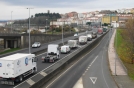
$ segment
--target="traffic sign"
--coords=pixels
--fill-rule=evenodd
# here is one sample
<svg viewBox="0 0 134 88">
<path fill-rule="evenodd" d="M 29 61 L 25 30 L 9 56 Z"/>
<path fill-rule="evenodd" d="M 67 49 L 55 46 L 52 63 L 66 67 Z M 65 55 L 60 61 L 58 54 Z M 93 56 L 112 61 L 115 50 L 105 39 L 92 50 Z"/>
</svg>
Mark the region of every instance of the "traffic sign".
<svg viewBox="0 0 134 88">
<path fill-rule="evenodd" d="M 91 80 L 94 85 L 97 79 L 97 77 L 90 77 Z"/>
</svg>

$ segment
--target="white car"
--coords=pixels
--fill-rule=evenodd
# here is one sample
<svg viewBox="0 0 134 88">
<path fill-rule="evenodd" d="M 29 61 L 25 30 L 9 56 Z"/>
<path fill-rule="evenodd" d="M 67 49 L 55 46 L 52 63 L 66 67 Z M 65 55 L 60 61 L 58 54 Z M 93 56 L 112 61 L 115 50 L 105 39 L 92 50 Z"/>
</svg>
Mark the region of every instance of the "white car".
<svg viewBox="0 0 134 88">
<path fill-rule="evenodd" d="M 34 42 L 36 43 L 32 44 L 32 48 L 36 48 L 41 46 L 41 43 L 39 42 Z"/>
<path fill-rule="evenodd" d="M 74 36 L 78 36 L 78 34 L 74 34 Z"/>
</svg>

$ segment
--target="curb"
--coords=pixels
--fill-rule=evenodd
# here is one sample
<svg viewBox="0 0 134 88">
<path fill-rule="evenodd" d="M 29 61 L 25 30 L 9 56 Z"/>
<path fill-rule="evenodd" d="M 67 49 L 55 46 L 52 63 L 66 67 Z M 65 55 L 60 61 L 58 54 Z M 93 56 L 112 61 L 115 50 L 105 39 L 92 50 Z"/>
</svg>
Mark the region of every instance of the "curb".
<svg viewBox="0 0 134 88">
<path fill-rule="evenodd" d="M 73 88 L 84 88 L 83 85 L 83 83 L 82 76 L 76 83 Z"/>
</svg>

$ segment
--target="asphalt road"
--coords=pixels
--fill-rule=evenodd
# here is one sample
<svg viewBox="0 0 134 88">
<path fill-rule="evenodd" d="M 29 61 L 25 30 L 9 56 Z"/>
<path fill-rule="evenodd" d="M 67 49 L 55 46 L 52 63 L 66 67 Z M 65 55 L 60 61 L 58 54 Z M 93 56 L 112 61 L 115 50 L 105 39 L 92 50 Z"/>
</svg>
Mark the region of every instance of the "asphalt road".
<svg viewBox="0 0 134 88">
<path fill-rule="evenodd" d="M 84 88 L 117 88 L 115 83 L 114 82 L 112 78 L 109 70 L 108 63 L 107 51 L 109 40 L 109 36 L 110 38 L 112 33 L 110 30 L 111 34 L 108 33 L 101 41 L 100 44 L 99 44 L 92 50 L 87 54 L 81 58 L 81 59 L 71 66 L 65 71 L 53 80 L 48 84 L 43 86 L 42 88 L 73 88 L 74 85 L 78 80 L 82 75 L 82 77 L 84 84 Z M 97 77 L 97 81 L 96 81 L 95 85 L 93 85 L 90 79 L 90 77 Z"/>
<path fill-rule="evenodd" d="M 52 65 L 53 63 L 43 63 L 41 62 L 41 58 L 42 56 L 46 55 L 46 52 L 43 53 L 39 55 L 36 56 L 39 58 L 39 61 L 37 62 L 38 72 L 42 71 L 43 69 L 48 68 L 49 66 Z M 2 85 L 0 84 L 0 88 L 13 88 L 14 86 Z M 42 45 L 42 47 L 39 48 L 35 48 L 31 50 L 33 52 L 34 50 L 38 50 L 41 49 L 42 47 L 46 47 L 46 49 L 48 44 L 44 44 L 44 45 Z M 57 41 L 51 42 L 49 43 L 50 45 L 51 43 L 56 43 L 56 44 L 59 44 L 61 42 L 61 40 L 57 40 Z M 73 37 L 68 37 L 68 38 L 64 39 L 64 41 L 70 40 L 69 39 L 74 39 L 74 38 L 77 38 L 73 36 Z M 71 50 L 70 54 L 71 53 L 73 52 L 84 45 L 80 45 L 78 48 Z M 60 56 L 62 58 L 69 54 L 61 54 L 61 56 Z M 24 51 L 27 51 L 28 52 L 28 50 L 22 50 L 21 53 L 24 53 Z M 29 76 L 25 78 L 25 80 L 32 76 Z M 85 33 L 81 33 L 80 35 L 85 35 Z M 92 41 L 87 42 L 89 43 L 92 42 Z M 93 41 L 96 39 L 93 39 Z M 100 35 L 98 35 L 99 37 Z M 19 84 L 17 84 L 15 86 Z M 20 53 L 20 52 L 19 52 Z M 26 53 L 26 52 L 25 52 Z"/>
</svg>

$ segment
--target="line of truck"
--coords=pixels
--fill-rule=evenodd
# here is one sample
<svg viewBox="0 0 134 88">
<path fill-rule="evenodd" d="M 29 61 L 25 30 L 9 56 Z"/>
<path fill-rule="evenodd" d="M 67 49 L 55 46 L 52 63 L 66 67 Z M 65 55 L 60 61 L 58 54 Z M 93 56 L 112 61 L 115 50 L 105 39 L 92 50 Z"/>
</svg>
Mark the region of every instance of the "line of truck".
<svg viewBox="0 0 134 88">
<path fill-rule="evenodd" d="M 35 54 L 19 53 L 15 53 L 17 54 L 13 54 L 5 57 L 0 58 L 0 83 L 3 84 L 14 85 L 16 81 L 17 82 L 22 82 L 26 76 L 27 77 L 29 75 L 35 74 L 37 71 L 37 63 L 38 59 L 35 55 Z M 71 52 L 72 49 L 79 47 L 79 45 L 81 45 L 85 44 L 89 41 L 92 41 L 92 39 L 97 37 L 97 33 L 91 32 L 93 33 L 88 33 L 84 36 L 79 36 L 79 39 L 77 40 L 68 40 L 67 44 L 62 46 L 60 46 L 57 44 L 49 44 L 47 50 L 47 54 L 46 56 L 42 56 L 41 60 L 44 64 L 44 62 L 49 62 L 54 63 L 56 61 L 60 59 L 60 54 L 68 53 Z"/>
</svg>

